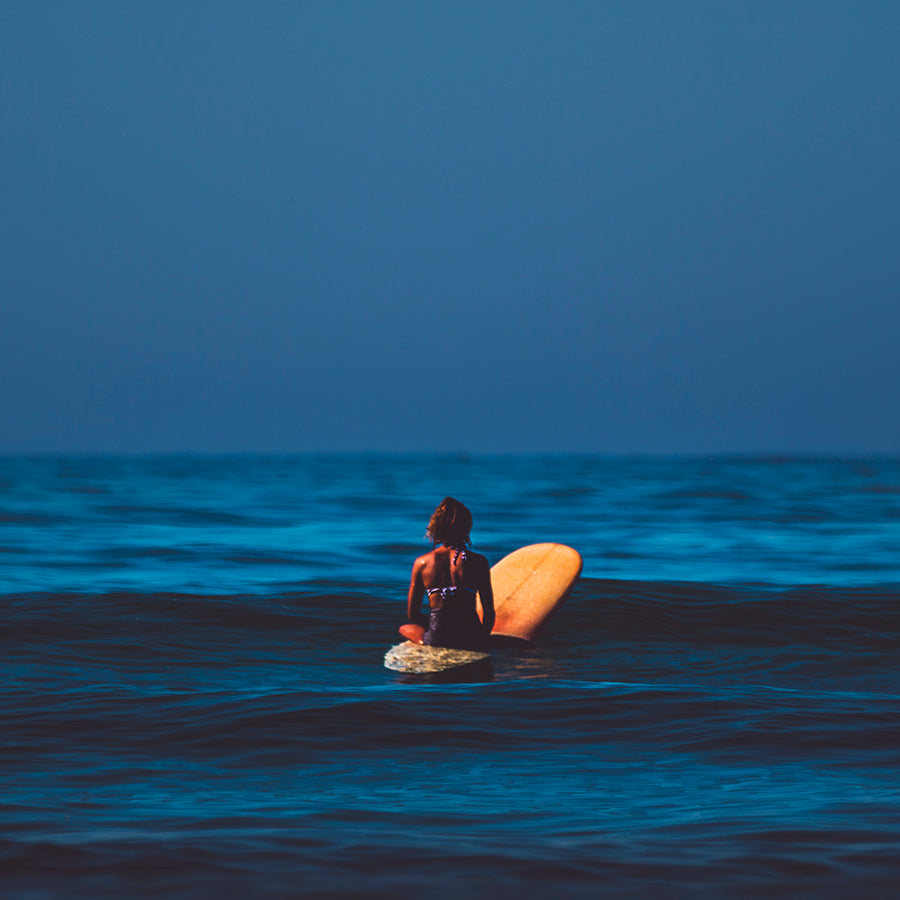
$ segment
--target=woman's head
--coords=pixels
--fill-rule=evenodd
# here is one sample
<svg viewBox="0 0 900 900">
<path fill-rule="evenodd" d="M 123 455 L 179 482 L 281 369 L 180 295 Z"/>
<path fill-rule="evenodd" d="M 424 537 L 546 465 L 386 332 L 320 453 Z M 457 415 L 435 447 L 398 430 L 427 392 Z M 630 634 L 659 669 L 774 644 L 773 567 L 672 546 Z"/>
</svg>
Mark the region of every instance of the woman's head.
<svg viewBox="0 0 900 900">
<path fill-rule="evenodd" d="M 464 547 L 469 541 L 469 536 L 472 526 L 472 514 L 465 505 L 451 497 L 446 497 L 433 513 L 425 535 L 436 544 L 441 543 L 451 546 Z"/>
</svg>

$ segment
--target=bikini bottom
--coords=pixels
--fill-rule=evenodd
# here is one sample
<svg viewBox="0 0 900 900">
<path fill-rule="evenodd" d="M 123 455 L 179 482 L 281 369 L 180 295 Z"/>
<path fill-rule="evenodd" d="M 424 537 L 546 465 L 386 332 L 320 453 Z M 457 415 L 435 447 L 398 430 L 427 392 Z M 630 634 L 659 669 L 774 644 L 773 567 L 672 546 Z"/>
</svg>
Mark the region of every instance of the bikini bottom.
<svg viewBox="0 0 900 900">
<path fill-rule="evenodd" d="M 451 609 L 444 607 L 438 610 L 430 610 L 429 623 L 423 637 L 423 643 L 429 646 L 481 651 L 487 651 L 487 641 L 482 624 L 474 609 L 464 611 L 462 615 Z"/>
</svg>

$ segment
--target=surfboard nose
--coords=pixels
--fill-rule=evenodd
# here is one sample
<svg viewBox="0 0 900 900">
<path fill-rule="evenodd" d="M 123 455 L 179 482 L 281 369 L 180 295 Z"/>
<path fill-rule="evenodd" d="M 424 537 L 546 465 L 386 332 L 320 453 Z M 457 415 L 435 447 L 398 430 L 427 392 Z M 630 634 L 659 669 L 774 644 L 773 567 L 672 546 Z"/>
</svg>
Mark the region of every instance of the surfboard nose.
<svg viewBox="0 0 900 900">
<path fill-rule="evenodd" d="M 491 635 L 501 635 L 530 641 L 563 601 L 580 575 L 583 565 L 582 557 L 574 548 L 558 543 L 541 543 L 523 547 L 506 556 L 492 567 L 491 574 L 496 618 Z M 484 617 L 479 597 L 478 604 L 479 616 Z"/>
</svg>

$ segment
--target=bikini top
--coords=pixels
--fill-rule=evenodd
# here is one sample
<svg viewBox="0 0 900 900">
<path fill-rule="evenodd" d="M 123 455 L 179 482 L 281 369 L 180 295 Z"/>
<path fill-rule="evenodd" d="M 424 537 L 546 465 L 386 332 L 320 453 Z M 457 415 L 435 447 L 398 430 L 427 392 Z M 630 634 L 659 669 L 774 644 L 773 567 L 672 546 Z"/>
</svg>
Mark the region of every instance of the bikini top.
<svg viewBox="0 0 900 900">
<path fill-rule="evenodd" d="M 450 586 L 446 587 L 438 587 L 427 590 L 428 597 L 438 592 L 444 598 L 449 595 L 452 595 L 459 591 L 468 591 L 473 594 L 475 594 L 476 590 L 463 586 Z"/>
<path fill-rule="evenodd" d="M 466 586 L 453 586 L 430 588 L 426 592 L 429 597 L 438 592 L 443 600 L 459 591 L 468 591 L 474 595 L 476 591 Z M 455 565 L 457 561 L 461 556 L 464 561 L 466 558 L 466 548 L 450 547 L 454 552 L 453 564 Z"/>
</svg>

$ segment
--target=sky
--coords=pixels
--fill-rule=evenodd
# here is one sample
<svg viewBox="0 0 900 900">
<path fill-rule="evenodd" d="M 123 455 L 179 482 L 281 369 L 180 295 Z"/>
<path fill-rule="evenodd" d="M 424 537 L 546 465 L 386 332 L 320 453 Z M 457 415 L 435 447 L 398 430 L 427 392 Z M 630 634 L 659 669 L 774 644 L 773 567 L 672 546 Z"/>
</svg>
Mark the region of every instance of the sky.
<svg viewBox="0 0 900 900">
<path fill-rule="evenodd" d="M 428 2 L 276 2 L 4 1 L 0 9 L 0 452 L 257 452 L 378 451 L 657 453 L 900 453 L 900 4 L 893 2 L 614 2 Z"/>
</svg>

